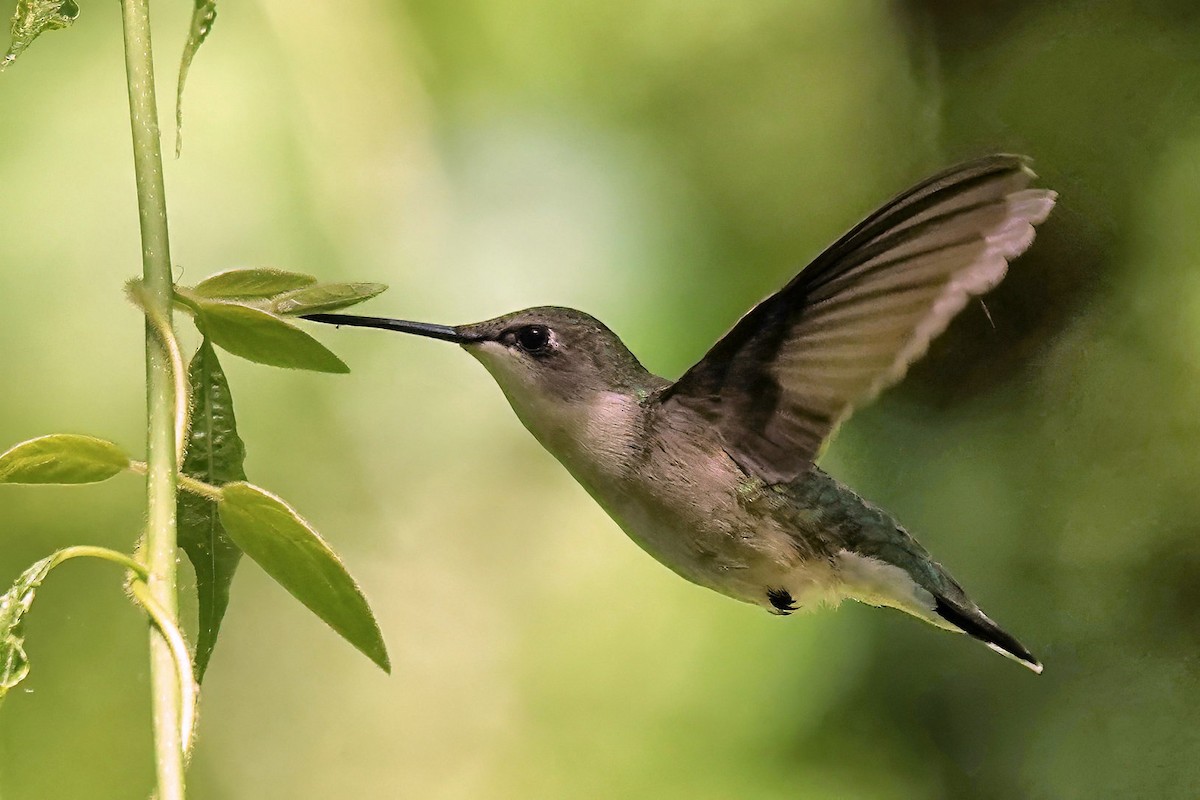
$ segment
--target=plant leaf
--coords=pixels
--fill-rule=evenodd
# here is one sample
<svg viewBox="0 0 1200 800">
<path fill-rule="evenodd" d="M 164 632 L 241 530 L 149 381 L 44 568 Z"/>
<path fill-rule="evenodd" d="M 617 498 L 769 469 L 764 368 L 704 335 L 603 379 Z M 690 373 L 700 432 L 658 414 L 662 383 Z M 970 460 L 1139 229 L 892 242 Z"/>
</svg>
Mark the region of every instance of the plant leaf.
<svg viewBox="0 0 1200 800">
<path fill-rule="evenodd" d="M 29 674 L 30 666 L 24 647 L 23 617 L 33 602 L 36 590 L 53 567 L 56 555 L 52 555 L 35 563 L 22 573 L 7 592 L 0 597 L 0 701 L 8 691 L 18 685 Z"/>
<path fill-rule="evenodd" d="M 177 85 L 176 108 L 176 158 L 180 156 L 182 145 L 182 100 L 186 78 L 195 55 L 201 45 L 208 36 L 216 17 L 216 0 L 195 0 L 188 36 L 181 59 Z"/>
<path fill-rule="evenodd" d="M 240 482 L 224 485 L 218 506 L 221 520 L 232 539 L 275 580 L 345 639 L 383 669 L 390 673 L 390 663 L 378 624 L 361 591 L 340 560 L 316 531 L 280 498 L 254 485 Z"/>
<path fill-rule="evenodd" d="M 197 300 L 194 305 L 198 312 L 197 322 L 202 332 L 214 344 L 238 356 L 267 365 L 332 373 L 346 373 L 350 370 L 337 356 L 308 334 L 289 322 L 260 309 L 236 303 L 205 300 Z"/>
<path fill-rule="evenodd" d="M 215 501 L 187 492 L 179 492 L 178 499 L 179 543 L 194 567 L 198 600 L 198 635 L 193 666 L 197 683 L 201 682 L 211 656 L 229 600 L 230 585 L 243 552 L 224 531 Z M 214 485 L 246 480 L 244 469 L 245 447 L 237 432 L 232 397 L 228 383 L 211 343 L 205 338 L 189 366 L 189 380 L 191 387 L 192 423 L 187 451 L 182 467 L 184 474 Z"/>
<path fill-rule="evenodd" d="M 291 291 L 276 297 L 272 303 L 272 311 L 277 314 L 292 315 L 326 312 L 342 309 L 375 297 L 387 289 L 386 284 L 374 283 L 331 283 L 312 286 Z"/>
<path fill-rule="evenodd" d="M 18 0 L 11 22 L 11 44 L 6 54 L 0 61 L 0 72 L 2 72 L 17 59 L 22 52 L 40 35 L 45 31 L 63 29 L 71 25 L 78 17 L 79 9 L 74 0 Z"/>
<path fill-rule="evenodd" d="M 45 484 L 79 484 L 99 482 L 112 477 L 129 468 L 131 458 L 115 443 L 89 436 L 72 434 L 52 434 L 19 443 L 0 455 L 0 483 Z"/>
<path fill-rule="evenodd" d="M 207 277 L 191 290 L 191 294 L 210 299 L 223 299 L 272 297 L 282 293 L 300 289 L 314 284 L 318 281 L 314 276 L 267 268 L 238 268 L 223 271 Z"/>
</svg>

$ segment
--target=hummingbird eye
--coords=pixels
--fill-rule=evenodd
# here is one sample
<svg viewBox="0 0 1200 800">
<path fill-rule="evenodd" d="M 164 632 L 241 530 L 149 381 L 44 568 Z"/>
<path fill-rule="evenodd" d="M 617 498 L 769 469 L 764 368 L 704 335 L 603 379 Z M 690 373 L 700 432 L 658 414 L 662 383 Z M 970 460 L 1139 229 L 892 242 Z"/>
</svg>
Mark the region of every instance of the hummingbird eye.
<svg viewBox="0 0 1200 800">
<path fill-rule="evenodd" d="M 536 354 L 546 351 L 550 341 L 550 332 L 547 327 L 540 325 L 530 325 L 519 328 L 515 333 L 515 340 L 518 346 L 524 351 L 531 354 Z"/>
</svg>

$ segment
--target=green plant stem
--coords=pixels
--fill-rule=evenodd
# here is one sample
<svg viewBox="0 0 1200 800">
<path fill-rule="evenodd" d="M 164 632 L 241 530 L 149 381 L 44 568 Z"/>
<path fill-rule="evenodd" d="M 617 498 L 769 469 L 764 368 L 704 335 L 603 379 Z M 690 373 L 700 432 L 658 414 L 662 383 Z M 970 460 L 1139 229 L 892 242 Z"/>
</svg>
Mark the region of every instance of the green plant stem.
<svg viewBox="0 0 1200 800">
<path fill-rule="evenodd" d="M 190 654 L 185 640 L 174 619 L 163 610 L 150 594 L 147 584 L 136 579 L 129 582 L 129 590 L 135 600 L 142 606 L 170 647 L 173 658 L 175 673 L 181 695 L 180 718 L 180 735 L 185 759 L 191 747 L 196 717 L 198 688 L 193 677 Z"/>
<path fill-rule="evenodd" d="M 216 502 L 222 500 L 223 496 L 221 487 L 210 484 L 181 473 L 177 476 L 177 487 Z M 143 475 L 147 474 L 148 467 L 144 462 L 130 461 L 129 468 L 132 472 Z"/>
<path fill-rule="evenodd" d="M 175 388 L 176 409 L 175 416 L 176 463 L 183 463 L 190 426 L 190 390 L 187 371 L 180 346 L 170 319 L 162 316 L 147 302 L 145 289 L 141 281 L 133 280 L 126 284 L 126 289 L 129 299 L 142 309 L 169 356 Z M 173 303 L 179 303 L 178 288 L 173 288 Z"/>
<path fill-rule="evenodd" d="M 204 482 L 186 475 L 182 474 L 178 476 L 179 486 L 187 491 L 204 497 L 215 502 L 220 501 L 223 497 L 221 488 Z"/>
<path fill-rule="evenodd" d="M 148 594 L 168 626 L 151 626 L 150 655 L 153 723 L 156 757 L 157 793 L 158 800 L 184 800 L 184 749 L 181 734 L 181 697 L 171 645 L 161 628 L 174 626 L 177 614 L 176 567 L 176 484 L 177 466 L 174 422 L 176 402 L 169 352 L 149 321 L 146 325 L 146 352 L 148 421 L 147 527 L 145 553 Z M 154 82 L 148 0 L 121 0 L 136 186 L 138 197 L 145 295 L 148 313 L 171 326 L 172 286 L 167 220 L 157 108 Z"/>
<path fill-rule="evenodd" d="M 145 580 L 148 574 L 145 565 L 125 554 L 108 548 L 85 545 L 66 547 L 54 553 L 51 568 L 68 560 L 82 557 L 95 558 L 109 561 L 125 567 L 139 578 Z"/>
<path fill-rule="evenodd" d="M 108 548 L 88 545 L 79 545 L 64 548 L 54 553 L 47 568 L 47 573 L 66 561 L 78 558 L 91 558 L 108 561 L 126 568 L 131 573 L 128 584 L 128 590 L 131 596 L 143 609 L 169 645 L 172 653 L 175 673 L 181 694 L 180 735 L 185 757 L 190 750 L 195 725 L 198 689 L 193 677 L 190 654 L 184 637 L 175 620 L 166 613 L 150 594 L 146 581 L 148 574 L 146 566 L 131 556 Z"/>
</svg>

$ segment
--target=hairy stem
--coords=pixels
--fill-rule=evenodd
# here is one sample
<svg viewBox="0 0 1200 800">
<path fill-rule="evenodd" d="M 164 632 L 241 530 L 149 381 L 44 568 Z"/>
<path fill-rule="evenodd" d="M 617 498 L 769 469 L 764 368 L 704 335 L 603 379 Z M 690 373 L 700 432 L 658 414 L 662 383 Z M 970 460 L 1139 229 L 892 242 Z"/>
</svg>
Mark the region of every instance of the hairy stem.
<svg viewBox="0 0 1200 800">
<path fill-rule="evenodd" d="M 169 645 L 173 658 L 175 673 L 181 695 L 180 718 L 180 737 L 185 759 L 190 750 L 195 726 L 198 688 L 193 677 L 190 654 L 185 640 L 174 618 L 161 608 L 151 595 L 148 587 L 143 581 L 134 579 L 129 584 L 129 590 L 133 597 L 146 611 L 154 625 Z"/>
<path fill-rule="evenodd" d="M 223 496 L 222 488 L 199 480 L 185 474 L 181 473 L 177 476 L 177 487 L 182 489 L 216 502 L 222 501 Z M 129 463 L 129 470 L 137 474 L 146 475 L 148 468 L 146 463 L 134 460 Z"/>
<path fill-rule="evenodd" d="M 128 555 L 107 548 L 87 545 L 81 545 L 64 548 L 55 553 L 51 568 L 68 560 L 84 557 L 105 560 L 125 567 L 143 581 L 147 576 L 147 571 L 144 565 Z"/>
<path fill-rule="evenodd" d="M 220 487 L 209 484 L 181 473 L 178 478 L 180 488 L 218 503 L 222 498 L 222 491 Z"/>
<path fill-rule="evenodd" d="M 145 293 L 140 282 L 129 283 L 130 296 L 143 310 L 148 320 L 169 356 L 175 389 L 175 438 L 177 463 L 183 463 L 190 427 L 190 390 L 187 371 L 180 346 L 169 316 L 165 318 L 146 302 Z M 172 298 L 177 303 L 178 297 Z"/>
<path fill-rule="evenodd" d="M 151 626 L 150 653 L 153 722 L 156 757 L 157 793 L 158 800 L 184 800 L 184 750 L 181 733 L 181 695 L 172 646 L 162 630 L 174 627 L 177 616 L 176 568 L 176 492 L 177 460 L 175 422 L 176 397 L 170 355 L 164 342 L 147 320 L 146 343 L 148 448 L 147 471 L 148 521 L 145 548 L 148 595 L 163 622 Z M 149 316 L 171 326 L 172 286 L 167 220 L 157 108 L 153 72 L 148 0 L 121 0 L 136 185 L 138 197 L 145 297 Z"/>
</svg>

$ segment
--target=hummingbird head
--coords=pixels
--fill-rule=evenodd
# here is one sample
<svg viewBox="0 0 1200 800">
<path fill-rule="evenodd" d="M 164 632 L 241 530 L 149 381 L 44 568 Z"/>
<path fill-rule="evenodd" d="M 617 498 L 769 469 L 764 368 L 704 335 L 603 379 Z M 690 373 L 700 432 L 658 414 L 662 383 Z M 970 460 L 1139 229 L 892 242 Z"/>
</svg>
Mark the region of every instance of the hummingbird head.
<svg viewBox="0 0 1200 800">
<path fill-rule="evenodd" d="M 576 310 L 558 307 L 535 307 L 475 324 L 460 326 L 455 330 L 466 340 L 462 342 L 465 349 L 485 366 L 515 405 L 521 397 L 535 396 L 559 403 L 591 402 L 595 395 L 610 392 L 630 392 L 643 383 L 646 371 L 615 333 L 594 317 Z"/>
<path fill-rule="evenodd" d="M 458 343 L 490 372 L 527 428 L 552 449 L 555 442 L 579 438 L 598 413 L 604 413 L 641 390 L 658 384 L 614 332 L 594 317 L 573 309 L 558 307 L 534 307 L 478 323 L 455 326 L 445 326 L 391 319 L 334 314 L 314 314 L 305 318 L 329 324 L 384 328 Z"/>
</svg>

